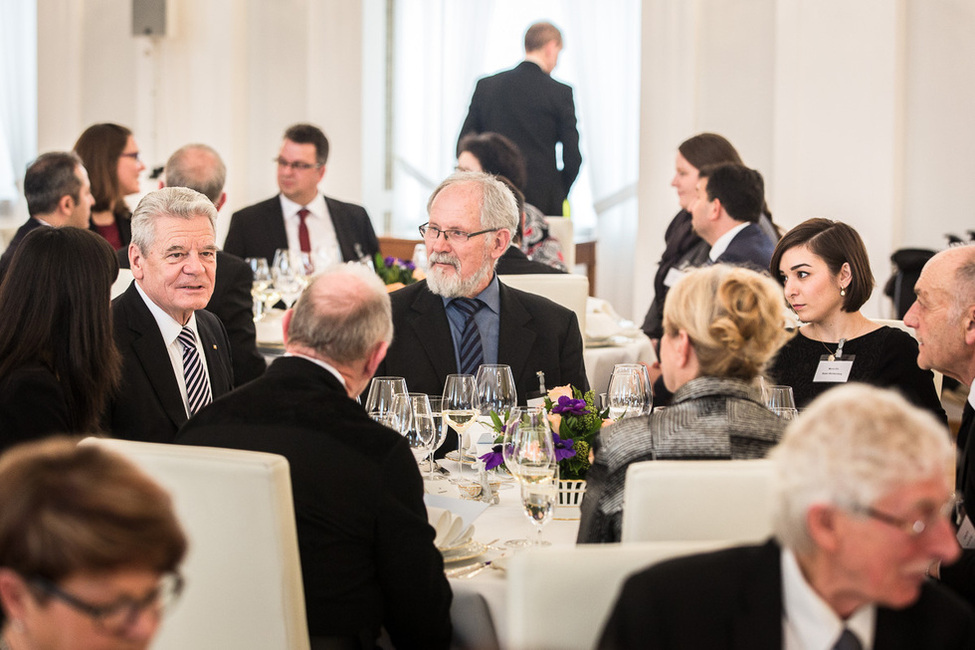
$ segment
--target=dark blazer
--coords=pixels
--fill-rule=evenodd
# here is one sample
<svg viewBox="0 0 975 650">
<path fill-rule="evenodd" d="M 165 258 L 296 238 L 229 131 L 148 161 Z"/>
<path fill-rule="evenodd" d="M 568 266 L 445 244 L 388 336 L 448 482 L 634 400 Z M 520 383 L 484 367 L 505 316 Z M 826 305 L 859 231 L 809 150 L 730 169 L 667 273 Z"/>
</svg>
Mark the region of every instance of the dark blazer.
<svg viewBox="0 0 975 650">
<path fill-rule="evenodd" d="M 81 433 L 72 425 L 63 388 L 51 370 L 38 363 L 19 368 L 0 380 L 0 451 L 18 443 L 43 437 L 50 434 Z"/>
<path fill-rule="evenodd" d="M 956 489 L 961 495 L 968 517 L 975 523 L 975 449 L 973 441 L 975 434 L 975 413 L 966 398 L 962 421 L 957 434 L 958 456 L 956 478 Z M 942 583 L 948 586 L 975 607 L 975 549 L 963 549 L 961 557 L 953 565 L 940 567 L 940 578 Z"/>
<path fill-rule="evenodd" d="M 643 647 L 683 649 L 690 648 L 757 650 L 783 648 L 782 610 L 783 606 L 780 548 L 773 540 L 763 545 L 742 547 L 666 561 L 636 574 L 626 581 L 598 645 L 601 649 L 618 649 Z M 922 585 L 920 597 L 912 606 L 899 610 L 877 607 L 874 650 L 975 648 L 975 613 L 955 596 L 935 583 Z"/>
<path fill-rule="evenodd" d="M 123 358 L 122 379 L 118 393 L 109 405 L 103 421 L 106 429 L 119 438 L 151 442 L 173 442 L 178 429 L 187 421 L 185 409 L 171 362 L 156 322 L 137 290 L 134 281 L 127 290 L 113 301 L 112 310 L 115 342 Z M 209 374 L 212 395 L 215 400 L 233 388 L 233 376 L 227 335 L 219 319 L 204 309 L 196 312 L 198 329 Z"/>
<path fill-rule="evenodd" d="M 18 229 L 0 258 L 0 280 L 1 282 L 17 248 L 24 237 L 31 231 L 36 228 L 45 225 L 32 217 L 23 224 Z"/>
<path fill-rule="evenodd" d="M 760 272 L 767 271 L 775 245 L 756 223 L 751 223 L 736 234 L 725 251 L 718 257 L 715 263 L 722 263 L 751 268 Z"/>
<path fill-rule="evenodd" d="M 396 648 L 446 648 L 450 640 L 450 587 L 444 575 L 442 558 L 433 544 L 434 532 L 427 522 L 422 479 L 404 437 L 372 421 L 329 371 L 301 357 L 277 358 L 260 378 L 204 408 L 182 428 L 177 439 L 178 443 L 244 449 L 285 455 L 290 466 L 309 631 L 312 636 L 358 636 L 366 630 L 372 640 L 384 624 Z"/>
<path fill-rule="evenodd" d="M 468 115 L 461 129 L 460 138 L 469 133 L 497 132 L 511 139 L 519 148 L 525 159 L 528 179 L 524 191 L 526 202 L 536 206 L 546 215 L 562 216 L 562 204 L 578 174 L 582 162 L 571 87 L 554 80 L 533 62 L 523 61 L 516 68 L 478 80 L 472 97 Z M 563 170 L 557 169 L 555 145 L 562 142 Z"/>
<path fill-rule="evenodd" d="M 223 250 L 244 259 L 250 257 L 263 257 L 272 263 L 276 249 L 289 247 L 279 195 L 239 210 L 233 214 Z M 365 255 L 371 260 L 379 250 L 378 240 L 366 211 L 360 206 L 324 196 L 344 261 L 356 261 Z"/>
<path fill-rule="evenodd" d="M 584 391 L 589 387 L 584 365 L 582 339 L 576 315 L 571 311 L 543 297 L 509 287 L 500 282 L 500 323 L 498 349 L 498 362 L 510 365 L 517 388 L 519 403 L 525 403 L 528 394 L 538 392 L 539 382 L 536 371 L 544 371 L 547 387 L 553 387 L 571 383 Z M 442 299 L 427 288 L 425 280 L 391 293 L 394 328 L 394 339 L 376 375 L 404 376 L 410 390 L 435 395 L 442 394 L 447 375 L 457 371 L 450 329 Z"/>
<path fill-rule="evenodd" d="M 214 281 L 214 290 L 205 309 L 218 317 L 224 325 L 229 340 L 235 387 L 239 386 L 261 375 L 266 368 L 266 360 L 257 350 L 255 326 L 253 320 L 251 288 L 253 281 L 253 273 L 248 264 L 239 258 L 223 251 L 217 251 L 217 266 Z M 127 248 L 118 251 L 117 256 L 121 268 L 130 268 Z"/>
<path fill-rule="evenodd" d="M 498 275 L 529 274 L 565 274 L 565 272 L 543 263 L 531 260 L 527 256 L 517 245 L 512 244 L 498 260 L 495 269 Z"/>
</svg>

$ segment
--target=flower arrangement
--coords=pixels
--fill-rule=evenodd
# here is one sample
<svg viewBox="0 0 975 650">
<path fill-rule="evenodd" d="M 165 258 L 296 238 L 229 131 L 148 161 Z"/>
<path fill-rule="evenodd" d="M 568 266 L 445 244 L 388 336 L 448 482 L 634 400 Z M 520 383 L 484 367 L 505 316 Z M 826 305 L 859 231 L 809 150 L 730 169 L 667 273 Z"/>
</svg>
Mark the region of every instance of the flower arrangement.
<svg viewBox="0 0 975 650">
<path fill-rule="evenodd" d="M 595 393 L 591 389 L 584 394 L 577 388 L 568 385 L 552 389 L 545 398 L 544 402 L 552 429 L 552 437 L 559 469 L 559 477 L 563 480 L 584 480 L 590 466 L 590 452 L 595 438 L 602 427 L 613 422 L 608 417 L 608 409 L 600 410 L 594 405 Z M 479 457 L 485 462 L 485 468 L 490 470 L 503 464 L 502 443 L 507 426 L 496 413 L 491 412 L 493 427 L 497 435 L 492 451 Z"/>
<path fill-rule="evenodd" d="M 389 292 L 424 279 L 425 275 L 421 270 L 417 269 L 413 262 L 394 257 L 383 257 L 380 253 L 376 253 L 374 259 L 374 266 L 377 274 L 387 286 Z"/>
</svg>

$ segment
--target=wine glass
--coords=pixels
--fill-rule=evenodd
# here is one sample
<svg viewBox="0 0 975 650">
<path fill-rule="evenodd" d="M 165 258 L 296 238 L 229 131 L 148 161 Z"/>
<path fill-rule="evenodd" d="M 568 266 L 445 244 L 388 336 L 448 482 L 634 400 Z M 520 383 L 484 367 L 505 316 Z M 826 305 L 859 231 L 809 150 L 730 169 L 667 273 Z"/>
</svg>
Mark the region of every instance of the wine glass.
<svg viewBox="0 0 975 650">
<path fill-rule="evenodd" d="M 442 397 L 442 414 L 444 422 L 455 430 L 458 436 L 458 445 L 459 459 L 462 465 L 468 446 L 465 439 L 466 432 L 476 421 L 477 412 L 474 407 L 475 385 L 475 377 L 468 374 L 451 374 L 447 376 Z"/>
<path fill-rule="evenodd" d="M 398 393 L 408 393 L 405 379 L 401 377 L 383 376 L 385 377 L 374 377 L 371 381 L 365 404 L 366 411 L 373 420 L 385 424 L 387 415 L 394 395 Z"/>
<path fill-rule="evenodd" d="M 288 249 L 278 249 L 275 254 L 272 269 L 273 283 L 276 290 L 289 310 L 300 295 L 304 287 L 304 268 L 300 258 Z"/>
<path fill-rule="evenodd" d="M 615 420 L 642 415 L 649 411 L 652 404 L 651 392 L 649 380 L 644 368 L 638 364 L 618 364 L 614 369 L 607 394 L 609 416 Z"/>
<path fill-rule="evenodd" d="M 798 417 L 798 411 L 795 404 L 793 390 L 791 386 L 783 385 L 763 385 L 764 397 L 768 408 L 778 416 L 790 421 Z"/>
<path fill-rule="evenodd" d="M 431 447 L 428 457 L 429 461 L 429 469 L 428 480 L 445 480 L 442 475 L 435 473 L 435 469 L 437 466 L 434 456 L 435 452 L 442 446 L 446 438 L 446 428 L 444 427 L 442 415 L 442 407 L 443 399 L 439 396 L 429 396 L 429 400 L 435 429 L 436 436 Z"/>
<path fill-rule="evenodd" d="M 510 366 L 503 364 L 482 364 L 478 369 L 476 377 L 475 407 L 482 416 L 488 416 L 492 410 L 503 419 L 505 413 L 511 411 L 517 404 L 517 393 Z"/>
<path fill-rule="evenodd" d="M 427 456 L 436 437 L 435 429 L 430 405 L 427 395 L 422 393 L 399 393 L 394 395 L 389 412 L 389 418 L 390 426 L 405 437 L 418 464 Z"/>
<path fill-rule="evenodd" d="M 555 477 L 557 466 L 553 441 L 545 410 L 537 408 L 517 409 L 507 423 L 506 436 L 503 452 L 507 465 L 521 485 L 521 497 L 525 513 L 536 529 L 535 546 L 546 545 L 541 539 L 542 528 L 553 516 L 558 489 Z M 517 545 L 518 539 L 506 543 L 511 546 Z"/>
<path fill-rule="evenodd" d="M 266 301 L 265 294 L 270 286 L 272 281 L 270 269 L 266 258 L 252 258 L 245 259 L 253 273 L 252 287 L 251 289 L 253 318 L 254 322 L 259 322 L 265 317 L 269 306 Z"/>
</svg>

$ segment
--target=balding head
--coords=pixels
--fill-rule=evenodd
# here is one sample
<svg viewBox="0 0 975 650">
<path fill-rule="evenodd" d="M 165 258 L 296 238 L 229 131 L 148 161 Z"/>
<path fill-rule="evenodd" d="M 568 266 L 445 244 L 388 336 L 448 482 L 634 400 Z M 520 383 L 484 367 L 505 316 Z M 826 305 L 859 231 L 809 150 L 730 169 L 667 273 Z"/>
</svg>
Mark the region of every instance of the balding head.
<svg viewBox="0 0 975 650">
<path fill-rule="evenodd" d="M 172 187 L 186 187 L 197 191 L 207 196 L 218 210 L 223 203 L 223 189 L 226 178 L 226 168 L 218 153 L 206 144 L 190 144 L 182 147 L 172 154 L 165 166 L 164 176 L 166 185 Z"/>
</svg>

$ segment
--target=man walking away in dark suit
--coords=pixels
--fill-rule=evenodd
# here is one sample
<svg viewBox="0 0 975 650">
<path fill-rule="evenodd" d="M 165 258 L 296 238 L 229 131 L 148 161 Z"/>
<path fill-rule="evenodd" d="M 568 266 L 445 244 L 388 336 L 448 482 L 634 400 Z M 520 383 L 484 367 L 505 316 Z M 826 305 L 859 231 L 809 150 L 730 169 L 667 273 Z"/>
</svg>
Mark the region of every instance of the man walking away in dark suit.
<svg viewBox="0 0 975 650">
<path fill-rule="evenodd" d="M 562 33 L 550 23 L 542 22 L 530 26 L 525 35 L 525 60 L 513 69 L 480 79 L 477 83 L 471 101 L 468 115 L 461 129 L 458 147 L 462 138 L 469 133 L 497 132 L 513 140 L 525 157 L 528 178 L 524 191 L 526 201 L 549 216 L 563 216 L 563 202 L 578 174 L 582 162 L 571 87 L 550 78 L 562 48 Z M 562 143 L 562 169 L 557 168 L 556 145 Z"/>
<path fill-rule="evenodd" d="M 954 649 L 975 648 L 975 612 L 955 594 L 928 579 L 926 571 L 933 562 L 954 560 L 960 553 L 948 517 L 954 503 L 949 477 L 955 454 L 945 429 L 932 415 L 913 406 L 895 392 L 852 382 L 821 395 L 789 428 L 770 456 L 774 465 L 772 492 L 774 539 L 761 546 L 747 546 L 676 559 L 653 566 L 627 580 L 603 632 L 598 648 L 695 648 L 749 650 L 816 648 L 839 650 Z"/>
<path fill-rule="evenodd" d="M 103 418 L 106 428 L 119 438 L 154 442 L 172 442 L 179 427 L 201 408 L 234 387 L 229 342 L 221 320 L 204 309 L 213 291 L 216 260 L 215 227 L 216 209 L 207 197 L 189 188 L 169 187 L 148 193 L 140 202 L 132 216 L 132 241 L 127 251 L 134 280 L 128 289 L 112 303 L 115 342 L 123 358 L 121 386 Z"/>
<path fill-rule="evenodd" d="M 217 401 L 194 417 L 180 432 L 179 443 L 262 451 L 284 455 L 290 466 L 308 622 L 313 648 L 372 648 L 383 625 L 396 648 L 447 648 L 450 641 L 450 588 L 444 576 L 442 558 L 433 544 L 434 532 L 427 522 L 421 475 L 404 437 L 371 420 L 354 398 L 366 388 L 393 335 L 389 299 L 381 280 L 365 265 L 351 264 L 333 268 L 314 279 L 284 320 L 286 355 L 275 360 L 262 377 Z"/>
<path fill-rule="evenodd" d="M 937 254 L 926 263 L 914 288 L 917 298 L 904 317 L 904 323 L 915 329 L 919 345 L 918 364 L 921 368 L 936 370 L 969 388 L 957 437 L 958 452 L 955 489 L 961 497 L 961 504 L 956 514 L 959 541 L 963 548 L 961 559 L 954 564 L 932 568 L 932 574 L 964 597 L 970 604 L 975 604 L 975 532 L 972 527 L 975 516 L 975 429 L 975 327 L 975 245 L 951 247 Z"/>
<path fill-rule="evenodd" d="M 272 263 L 276 249 L 289 249 L 309 253 L 313 262 L 319 266 L 346 261 L 372 260 L 380 246 L 366 211 L 360 206 L 323 196 L 317 187 L 324 177 L 329 151 L 328 139 L 318 127 L 308 124 L 296 124 L 286 130 L 282 146 L 276 158 L 279 195 L 245 208 L 234 213 L 224 245 L 224 250 L 241 258 L 262 257 Z"/>
<path fill-rule="evenodd" d="M 67 226 L 87 228 L 92 207 L 94 203 L 88 174 L 79 157 L 72 152 L 50 152 L 41 155 L 27 167 L 24 179 L 24 191 L 30 217 L 17 231 L 0 258 L 0 279 L 1 281 L 17 247 L 26 234 L 35 228 L 43 226 Z"/>
<path fill-rule="evenodd" d="M 218 250 L 214 290 L 206 309 L 217 316 L 226 328 L 231 347 L 235 386 L 239 386 L 261 375 L 266 368 L 266 363 L 256 346 L 256 333 L 253 319 L 251 290 L 253 282 L 253 271 L 244 260 L 227 252 Z M 210 199 L 218 212 L 225 203 L 227 196 L 223 189 L 226 177 L 226 168 L 219 154 L 212 148 L 204 144 L 190 144 L 182 147 L 171 155 L 164 168 L 164 186 L 186 187 L 202 193 Z M 124 267 L 128 267 L 126 257 Z"/>
</svg>

